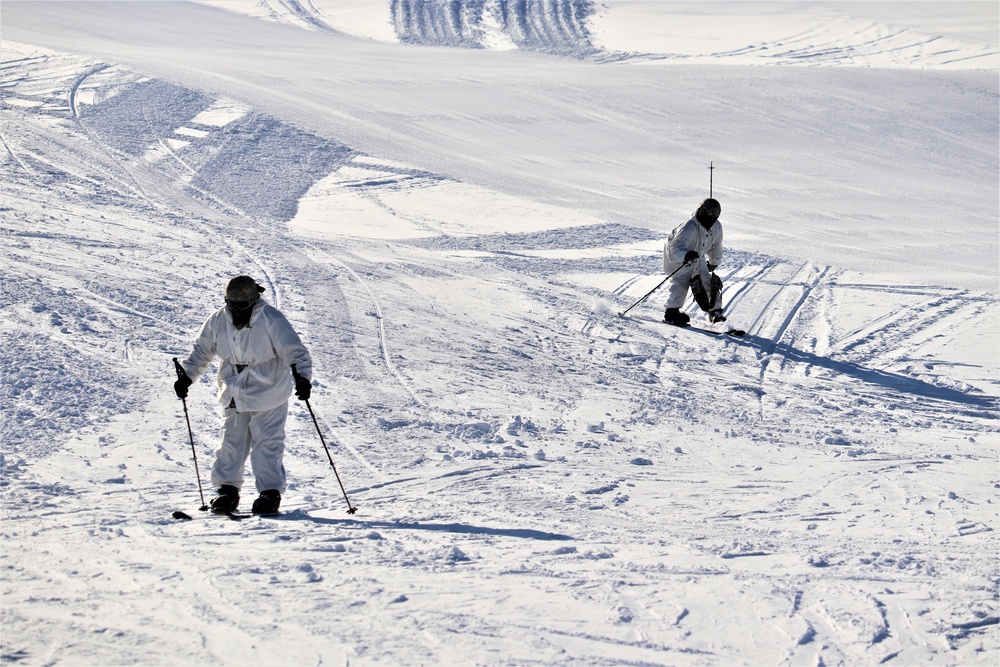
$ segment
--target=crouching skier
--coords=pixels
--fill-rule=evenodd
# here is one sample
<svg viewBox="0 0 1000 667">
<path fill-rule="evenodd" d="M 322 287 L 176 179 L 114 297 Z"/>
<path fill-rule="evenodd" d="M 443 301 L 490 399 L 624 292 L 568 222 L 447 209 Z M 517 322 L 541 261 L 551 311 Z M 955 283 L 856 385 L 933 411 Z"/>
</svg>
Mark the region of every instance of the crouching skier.
<svg viewBox="0 0 1000 667">
<path fill-rule="evenodd" d="M 673 230 L 665 243 L 663 264 L 665 272 L 674 274 L 669 282 L 666 308 L 664 319 L 666 323 L 678 326 L 688 326 L 691 317 L 681 311 L 689 288 L 697 303 L 713 323 L 725 321 L 721 298 L 722 282 L 714 273 L 723 256 L 723 232 L 719 218 L 721 214 L 721 206 L 717 200 L 710 198 L 704 200 L 691 218 Z"/>
<path fill-rule="evenodd" d="M 277 514 L 286 485 L 283 458 L 288 401 L 293 391 L 300 400 L 308 400 L 311 389 L 311 356 L 286 318 L 259 296 L 265 290 L 249 276 L 236 276 L 225 289 L 225 306 L 206 319 L 187 359 L 182 362 L 175 388 L 178 397 L 185 398 L 192 381 L 205 372 L 216 357 L 221 359 L 217 379 L 219 402 L 224 408 L 221 442 L 211 472 L 212 485 L 218 488 L 218 495 L 211 502 L 212 512 L 224 514 L 235 511 L 239 503 L 246 461 L 249 456 L 259 497 L 252 503 L 253 514 Z M 289 369 L 293 363 L 295 367 L 294 377 Z"/>
</svg>

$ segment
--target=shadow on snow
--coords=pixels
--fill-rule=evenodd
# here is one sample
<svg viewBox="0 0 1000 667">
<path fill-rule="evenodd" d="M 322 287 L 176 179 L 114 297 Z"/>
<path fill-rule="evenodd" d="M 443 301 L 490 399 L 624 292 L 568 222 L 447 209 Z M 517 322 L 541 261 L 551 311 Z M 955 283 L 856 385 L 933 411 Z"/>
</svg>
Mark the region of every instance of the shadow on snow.
<svg viewBox="0 0 1000 667">
<path fill-rule="evenodd" d="M 342 519 L 315 517 L 303 510 L 299 509 L 272 518 L 282 520 L 302 520 L 324 525 L 331 525 L 349 527 L 432 531 L 476 535 L 486 535 L 546 541 L 566 541 L 575 539 L 567 535 L 529 529 L 503 528 L 494 528 L 458 523 L 434 523 L 375 521 L 360 521 L 352 519 Z"/>
<path fill-rule="evenodd" d="M 828 369 L 840 375 L 851 377 L 870 384 L 928 399 L 933 399 L 966 405 L 982 412 L 969 412 L 967 416 L 991 417 L 996 412 L 997 402 L 995 398 L 986 395 L 977 396 L 955 389 L 940 386 L 915 378 L 891 372 L 866 367 L 850 361 L 840 361 L 800 350 L 785 343 L 775 343 L 769 339 L 747 333 L 741 340 L 749 346 L 757 349 L 764 355 L 779 355 L 791 361 Z"/>
</svg>

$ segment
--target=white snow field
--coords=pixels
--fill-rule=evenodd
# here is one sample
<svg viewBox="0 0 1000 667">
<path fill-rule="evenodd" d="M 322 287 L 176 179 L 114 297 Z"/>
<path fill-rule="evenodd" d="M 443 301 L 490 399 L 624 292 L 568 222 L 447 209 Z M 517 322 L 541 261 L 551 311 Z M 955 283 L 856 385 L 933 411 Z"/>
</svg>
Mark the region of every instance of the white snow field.
<svg viewBox="0 0 1000 667">
<path fill-rule="evenodd" d="M 0 228 L 2 232 L 2 510 L 0 662 L 14 665 L 996 665 L 1000 659 L 998 592 L 1000 319 L 998 249 L 998 7 L 996 2 L 721 2 L 314 0 L 179 2 L 5 2 L 0 6 Z M 172 357 L 184 356 L 230 276 L 253 275 L 310 346 L 316 366 L 312 406 L 347 495 L 342 493 L 307 409 L 292 399 L 285 460 L 290 482 L 279 517 L 232 521 L 201 512 L 219 423 L 210 376 L 195 384 L 187 401 L 194 445 L 173 387 Z M 720 269 L 730 323 L 748 332 L 740 339 L 662 325 L 663 291 L 617 316 L 662 281 L 661 242 L 708 194 L 711 162 L 713 194 L 722 202 L 728 256 Z M 255 495 L 248 469 L 243 508 Z"/>
</svg>

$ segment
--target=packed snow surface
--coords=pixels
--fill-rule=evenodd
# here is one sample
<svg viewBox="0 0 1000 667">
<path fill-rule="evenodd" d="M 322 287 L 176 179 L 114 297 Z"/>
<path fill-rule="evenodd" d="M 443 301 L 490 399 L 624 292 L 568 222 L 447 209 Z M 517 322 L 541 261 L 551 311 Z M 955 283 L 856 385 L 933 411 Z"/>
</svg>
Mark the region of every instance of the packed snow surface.
<svg viewBox="0 0 1000 667">
<path fill-rule="evenodd" d="M 712 2 L 211 0 L 204 2 L 3 2 L 0 65 L 0 228 L 2 232 L 2 662 L 22 665 L 996 665 L 998 658 L 998 386 L 1000 375 L 997 3 Z M 174 394 L 172 357 L 186 355 L 202 321 L 219 306 L 225 282 L 241 272 L 255 276 L 314 353 L 316 426 L 302 402 L 291 401 L 285 462 L 290 482 L 280 516 L 232 521 L 200 512 L 219 427 L 210 376 L 196 383 L 184 407 Z M 709 193 L 723 206 L 727 256 L 720 269 L 730 324 L 748 331 L 743 339 L 713 335 L 694 303 L 685 307 L 698 328 L 679 330 L 662 324 L 662 290 L 620 315 L 662 282 L 662 240 Z"/>
</svg>

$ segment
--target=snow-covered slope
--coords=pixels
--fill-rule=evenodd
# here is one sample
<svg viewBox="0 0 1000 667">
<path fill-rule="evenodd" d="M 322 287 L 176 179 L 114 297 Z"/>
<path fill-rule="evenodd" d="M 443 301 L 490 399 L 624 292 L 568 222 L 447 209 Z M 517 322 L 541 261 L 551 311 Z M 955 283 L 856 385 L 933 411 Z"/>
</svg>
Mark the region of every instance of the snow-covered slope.
<svg viewBox="0 0 1000 667">
<path fill-rule="evenodd" d="M 948 63 L 923 48 L 890 48 L 873 69 L 879 35 L 891 30 L 886 7 L 799 3 L 692 6 L 669 3 L 536 3 L 544 18 L 579 16 L 577 49 L 511 37 L 497 13 L 518 3 L 463 3 L 453 26 L 494 22 L 489 50 L 447 37 L 440 3 L 281 3 L 254 18 L 187 3 L 4 3 L 2 71 L 3 391 L 2 658 L 20 664 L 657 664 L 994 664 L 997 653 L 996 540 L 998 337 L 996 31 L 975 26 L 997 9 L 974 3 L 942 19 L 943 4 L 906 4 L 906 29 L 954 41 Z M 171 357 L 183 354 L 230 276 L 253 274 L 301 333 L 317 360 L 314 408 L 356 514 L 350 515 L 307 411 L 293 401 L 286 458 L 291 484 L 279 519 L 232 522 L 204 515 L 182 407 L 172 393 Z M 663 328 L 661 293 L 616 316 L 659 283 L 661 238 L 706 195 L 710 159 L 727 232 L 726 297 L 732 322 L 749 331 L 742 340 Z M 827 54 L 811 69 L 759 52 L 723 53 L 712 36 L 738 34 L 762 46 L 795 34 Z M 204 485 L 218 424 L 207 377 L 187 400 Z M 382 33 L 382 17 L 432 13 Z"/>
<path fill-rule="evenodd" d="M 366 0 L 196 0 L 202 4 L 266 20 L 294 25 L 306 30 L 348 35 L 386 42 L 501 50 L 518 49 L 600 60 L 657 60 L 748 65 L 826 65 L 920 69 L 981 69 L 998 67 L 996 8 L 987 2 L 792 2 L 609 0 L 600 3 L 592 0 L 479 0 L 467 2 L 397 0 L 376 4 Z"/>
</svg>

